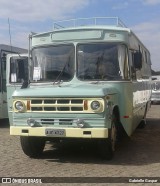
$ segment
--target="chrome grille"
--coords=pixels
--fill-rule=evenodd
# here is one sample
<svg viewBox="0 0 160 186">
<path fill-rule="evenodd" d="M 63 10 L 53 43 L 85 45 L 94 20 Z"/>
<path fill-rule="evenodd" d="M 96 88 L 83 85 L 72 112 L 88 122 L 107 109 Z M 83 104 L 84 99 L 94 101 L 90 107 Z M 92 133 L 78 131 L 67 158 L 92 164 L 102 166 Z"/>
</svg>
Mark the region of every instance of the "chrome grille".
<svg viewBox="0 0 160 186">
<path fill-rule="evenodd" d="M 82 99 L 31 99 L 30 104 L 30 111 L 35 112 L 67 112 L 71 112 L 69 111 L 76 112 L 80 112 L 84 110 L 84 100 Z"/>
</svg>

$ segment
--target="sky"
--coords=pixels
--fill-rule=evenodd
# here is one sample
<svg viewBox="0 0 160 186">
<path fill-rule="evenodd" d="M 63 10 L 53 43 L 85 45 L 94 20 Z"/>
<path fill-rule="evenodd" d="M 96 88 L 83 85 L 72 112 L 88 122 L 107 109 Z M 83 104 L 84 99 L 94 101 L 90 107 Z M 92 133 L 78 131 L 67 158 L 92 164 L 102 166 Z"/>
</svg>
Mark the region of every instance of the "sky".
<svg viewBox="0 0 160 186">
<path fill-rule="evenodd" d="M 10 45 L 10 35 L 11 37 L 11 45 L 23 48 L 28 48 L 29 44 L 28 37 L 31 32 L 36 32 L 36 33 L 52 31 L 53 27 L 53 22 L 61 20 L 70 19 L 80 18 L 95 17 L 119 17 L 138 37 L 149 50 L 151 54 L 152 69 L 156 71 L 160 71 L 160 0 L 15 0 L 0 0 L 0 44 L 5 44 Z"/>
</svg>

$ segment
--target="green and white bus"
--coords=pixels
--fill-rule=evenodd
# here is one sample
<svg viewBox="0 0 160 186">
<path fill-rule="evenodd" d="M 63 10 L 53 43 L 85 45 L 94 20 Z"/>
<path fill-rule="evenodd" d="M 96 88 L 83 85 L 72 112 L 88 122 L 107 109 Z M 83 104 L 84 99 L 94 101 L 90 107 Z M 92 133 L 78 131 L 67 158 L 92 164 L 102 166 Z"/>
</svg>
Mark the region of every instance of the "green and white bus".
<svg viewBox="0 0 160 186">
<path fill-rule="evenodd" d="M 25 89 L 20 89 L 14 92 L 12 97 L 13 101 L 13 121 L 10 127 L 10 135 L 20 135 L 21 145 L 24 153 L 30 157 L 38 157 L 43 151 L 46 141 L 86 139 L 95 141 L 95 148 L 105 159 L 112 159 L 115 149 L 115 144 L 124 132 L 130 136 L 140 123 L 142 128 L 145 124 L 146 113 L 150 106 L 151 90 L 151 67 L 150 54 L 147 49 L 131 30 L 124 25 L 118 18 L 100 18 L 82 19 L 71 20 L 73 26 L 69 27 L 69 21 L 60 22 L 56 23 L 53 31 L 49 32 L 32 35 L 30 36 L 29 65 L 29 78 L 30 84 L 27 85 Z"/>
<path fill-rule="evenodd" d="M 19 53 L 23 53 L 28 51 L 25 49 L 20 48 L 11 46 L 9 45 L 0 44 L 0 120 L 3 119 L 8 118 L 7 101 L 7 96 L 6 79 L 6 58 L 7 54 L 13 53 L 11 54 Z"/>
</svg>

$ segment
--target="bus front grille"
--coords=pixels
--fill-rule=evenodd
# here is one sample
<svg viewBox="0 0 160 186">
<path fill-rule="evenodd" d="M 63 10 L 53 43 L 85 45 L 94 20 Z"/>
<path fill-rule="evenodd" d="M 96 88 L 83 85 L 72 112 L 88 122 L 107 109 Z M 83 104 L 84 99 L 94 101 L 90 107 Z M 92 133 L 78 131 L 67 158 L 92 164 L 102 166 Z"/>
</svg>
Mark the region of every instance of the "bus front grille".
<svg viewBox="0 0 160 186">
<path fill-rule="evenodd" d="M 30 111 L 33 112 L 79 112 L 84 111 L 84 100 L 82 99 L 31 99 L 30 104 Z"/>
</svg>

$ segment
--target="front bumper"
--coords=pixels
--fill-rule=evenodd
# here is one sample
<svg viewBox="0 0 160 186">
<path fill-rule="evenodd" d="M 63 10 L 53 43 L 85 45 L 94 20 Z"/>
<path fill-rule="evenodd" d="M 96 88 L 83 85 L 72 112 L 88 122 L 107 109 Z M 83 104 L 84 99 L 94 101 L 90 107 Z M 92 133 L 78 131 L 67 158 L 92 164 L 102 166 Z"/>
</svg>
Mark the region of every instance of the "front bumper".
<svg viewBox="0 0 160 186">
<path fill-rule="evenodd" d="M 108 138 L 108 129 L 106 128 L 63 128 L 65 131 L 65 136 L 61 137 L 64 138 Z M 10 135 L 27 136 L 33 136 L 46 137 L 50 137 L 57 138 L 54 136 L 48 136 L 45 134 L 45 130 L 49 127 L 32 127 L 26 126 L 28 127 L 20 126 L 11 126 L 10 129 Z M 58 128 L 56 129 L 60 129 L 62 128 Z M 48 128 L 52 129 L 51 127 Z M 54 127 L 53 129 L 55 129 Z"/>
</svg>

